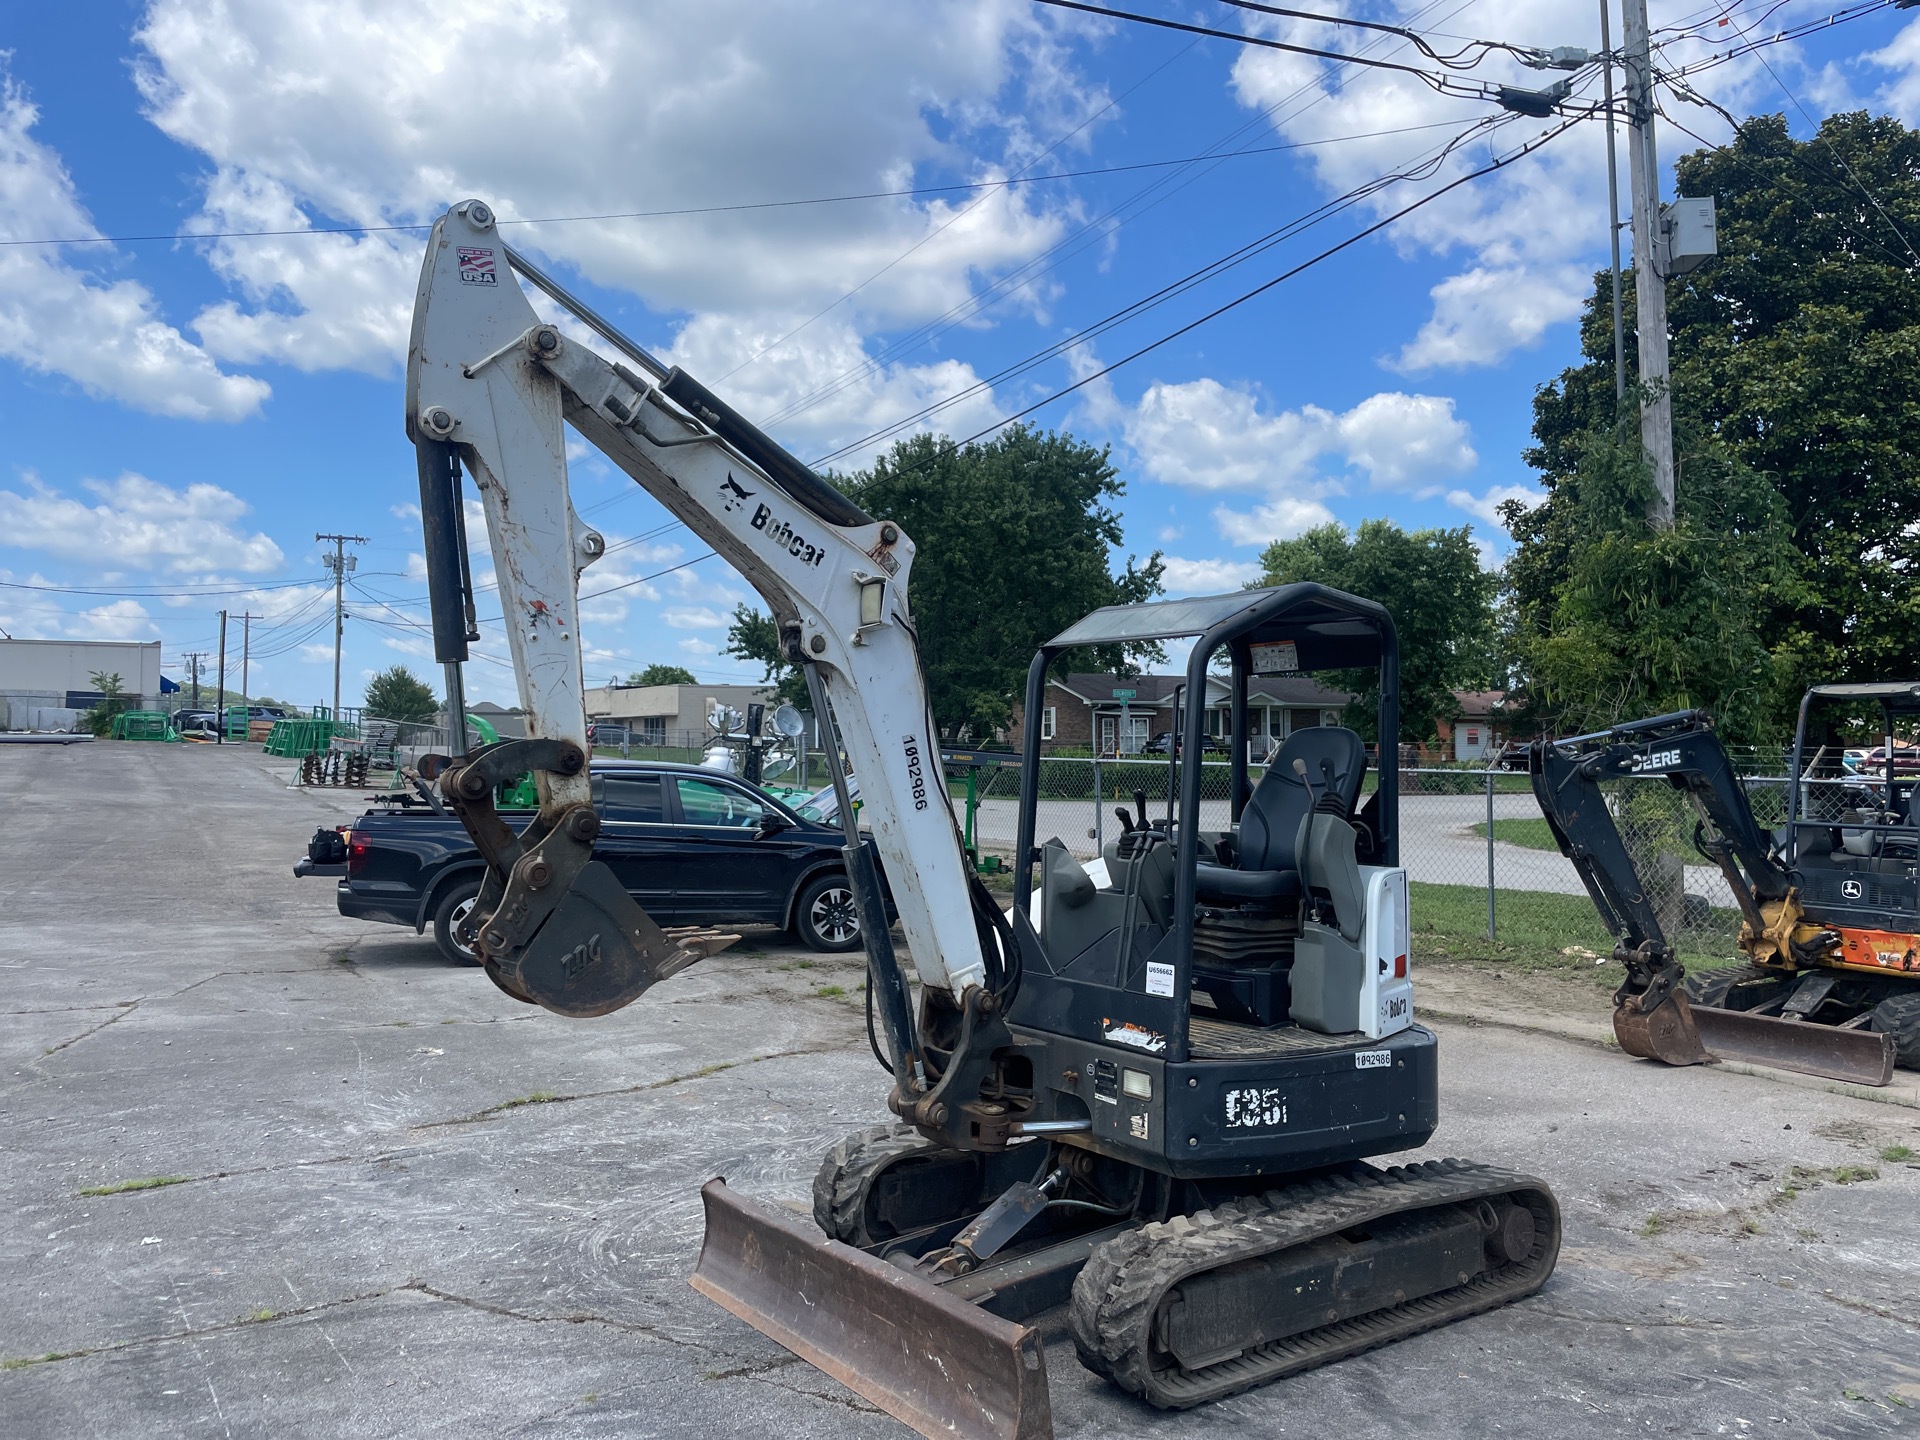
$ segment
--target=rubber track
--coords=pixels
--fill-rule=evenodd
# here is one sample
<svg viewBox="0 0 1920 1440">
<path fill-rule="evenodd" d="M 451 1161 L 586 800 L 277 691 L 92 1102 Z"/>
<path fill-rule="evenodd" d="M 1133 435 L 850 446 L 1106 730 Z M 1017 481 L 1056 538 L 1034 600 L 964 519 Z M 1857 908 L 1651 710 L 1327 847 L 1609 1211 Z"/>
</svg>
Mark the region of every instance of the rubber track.
<svg viewBox="0 0 1920 1440">
<path fill-rule="evenodd" d="M 871 1242 L 864 1225 L 866 1204 L 872 1185 L 886 1169 L 904 1158 L 940 1149 L 910 1126 L 894 1123 L 870 1128 L 845 1137 L 826 1153 L 813 1184 L 813 1213 L 816 1224 L 827 1236 L 859 1247 Z"/>
<path fill-rule="evenodd" d="M 1533 1177 L 1468 1161 L 1450 1159 L 1387 1169 L 1356 1164 L 1349 1172 L 1144 1226 L 1101 1245 L 1076 1279 L 1068 1318 L 1080 1359 L 1086 1367 L 1161 1408 L 1183 1408 L 1220 1398 L 1500 1306 L 1538 1290 L 1554 1269 L 1560 1242 L 1559 1206 L 1544 1182 Z M 1267 1255 L 1400 1212 L 1505 1196 L 1534 1212 L 1537 1238 L 1530 1256 L 1457 1287 L 1261 1345 L 1194 1372 L 1165 1357 L 1165 1368 L 1156 1368 L 1151 1333 L 1163 1300 L 1180 1281 L 1201 1272 Z"/>
<path fill-rule="evenodd" d="M 1689 973 L 1683 982 L 1690 1005 L 1725 1009 L 1732 990 L 1745 984 L 1768 980 L 1779 982 L 1790 981 L 1792 977 L 1749 963 L 1737 964 Z"/>
</svg>

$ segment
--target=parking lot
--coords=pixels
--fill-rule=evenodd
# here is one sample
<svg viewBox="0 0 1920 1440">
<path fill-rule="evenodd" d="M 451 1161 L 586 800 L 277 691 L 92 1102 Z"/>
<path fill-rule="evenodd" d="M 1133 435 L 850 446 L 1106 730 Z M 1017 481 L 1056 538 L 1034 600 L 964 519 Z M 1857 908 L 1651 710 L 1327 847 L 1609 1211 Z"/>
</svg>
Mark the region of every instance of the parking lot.
<svg viewBox="0 0 1920 1440">
<path fill-rule="evenodd" d="M 701 1239 L 699 1184 L 717 1173 L 751 1193 L 803 1206 L 820 1153 L 843 1132 L 887 1119 L 858 1011 L 859 959 L 812 956 L 765 932 L 600 1021 L 569 1021 L 517 1004 L 410 932 L 340 919 L 327 881 L 292 878 L 310 832 L 357 809 L 350 793 L 302 794 L 255 748 L 101 744 L 1 748 L 0 1133 L 4 1138 L 0 1433 L 15 1436 L 906 1436 L 909 1432 L 698 1296 L 685 1284 Z M 1866 1436 L 1911 1430 L 1920 1400 L 1920 1171 L 1893 1146 L 1920 1150 L 1920 1113 L 1909 1107 L 1719 1069 L 1666 1070 L 1533 1029 L 1442 1020 L 1443 1127 L 1425 1156 L 1463 1155 L 1533 1171 L 1558 1191 L 1568 1228 L 1559 1270 L 1542 1293 L 1516 1306 L 1196 1412 L 1154 1413 L 1090 1377 L 1055 1317 L 1047 1350 L 1059 1436 Z"/>
</svg>

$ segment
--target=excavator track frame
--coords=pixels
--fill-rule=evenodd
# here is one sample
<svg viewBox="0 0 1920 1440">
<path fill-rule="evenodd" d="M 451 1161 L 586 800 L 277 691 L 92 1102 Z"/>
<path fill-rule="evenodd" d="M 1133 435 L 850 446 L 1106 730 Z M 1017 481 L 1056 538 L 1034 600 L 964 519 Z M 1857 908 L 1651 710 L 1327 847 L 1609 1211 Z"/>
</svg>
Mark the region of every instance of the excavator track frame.
<svg viewBox="0 0 1920 1440">
<path fill-rule="evenodd" d="M 1537 1291 L 1553 1271 L 1561 1241 L 1560 1210 L 1547 1184 L 1535 1177 L 1462 1160 L 1449 1159 L 1381 1170 L 1359 1163 L 1331 1175 L 1141 1227 L 1096 1249 L 1074 1286 L 1069 1322 L 1082 1364 L 1157 1407 L 1179 1409 L 1210 1402 L 1513 1302 Z M 1303 1302 L 1329 1318 L 1266 1341 L 1249 1327 L 1240 1353 L 1190 1367 L 1179 1362 L 1164 1343 L 1169 1310 L 1183 1284 L 1230 1267 L 1284 1267 L 1308 1246 L 1394 1218 L 1505 1204 L 1524 1211 L 1528 1222 L 1516 1226 L 1519 1256 L 1490 1259 L 1489 1268 L 1447 1287 L 1355 1313 L 1339 1304 L 1343 1265 L 1331 1261 L 1330 1285 L 1298 1287 Z"/>
</svg>

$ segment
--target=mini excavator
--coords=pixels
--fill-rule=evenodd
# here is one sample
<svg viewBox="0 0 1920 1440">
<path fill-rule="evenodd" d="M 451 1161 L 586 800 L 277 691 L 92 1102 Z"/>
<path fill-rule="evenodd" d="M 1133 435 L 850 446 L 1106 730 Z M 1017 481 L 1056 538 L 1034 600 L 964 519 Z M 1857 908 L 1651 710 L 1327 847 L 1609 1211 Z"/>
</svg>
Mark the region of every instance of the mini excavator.
<svg viewBox="0 0 1920 1440">
<path fill-rule="evenodd" d="M 655 925 L 594 855 L 578 619 L 579 576 L 607 547 L 569 502 L 565 425 L 571 425 L 739 572 L 764 598 L 861 788 L 859 820 L 834 767 L 892 1123 L 849 1136 L 822 1158 L 811 1226 L 716 1179 L 703 1188 L 707 1228 L 694 1287 L 924 1435 L 1040 1440 L 1052 1434 L 1044 1352 L 1032 1318 L 1063 1305 L 1080 1362 L 1157 1407 L 1192 1407 L 1493 1308 L 1538 1290 L 1554 1268 L 1562 1235 L 1557 1200 L 1542 1180 L 1475 1162 L 1367 1163 L 1424 1145 L 1438 1122 L 1437 1038 L 1414 1020 L 1394 767 L 1366 787 L 1367 751 L 1351 729 L 1298 729 L 1257 781 L 1248 772 L 1248 683 L 1253 676 L 1363 667 L 1378 674 L 1380 754 L 1396 754 L 1399 656 L 1392 619 L 1379 604 L 1312 584 L 1098 610 L 1054 637 L 1032 658 L 1026 713 L 1039 713 L 1048 666 L 1075 650 L 1192 639 L 1185 693 L 1201 698 L 1220 658 L 1230 677 L 1230 799 L 1202 804 L 1205 704 L 1187 705 L 1166 813 L 1150 817 L 1142 794 L 1095 866 L 1039 832 L 1039 726 L 1027 727 L 1013 909 L 1003 913 L 969 867 L 946 794 L 909 601 L 914 544 L 895 522 L 869 516 L 681 369 L 666 367 L 502 241 L 488 205 L 458 204 L 434 225 L 417 293 L 406 377 L 407 430 L 416 447 L 436 651 L 455 681 L 474 627 L 460 504 L 463 469 L 482 497 L 528 735 L 451 756 L 437 781 L 490 867 L 468 926 L 491 980 L 513 997 L 571 1017 L 605 1015 L 734 938 Z M 493 806 L 501 780 L 534 774 L 538 816 L 516 835 Z M 919 982 L 917 999 L 888 927 L 877 852 Z M 521 281 L 572 317 L 567 329 L 539 318 Z"/>
<path fill-rule="evenodd" d="M 1534 741 L 1527 753 L 1533 789 L 1558 846 L 1574 865 L 1616 943 L 1614 956 L 1626 973 L 1614 997 L 1615 1034 L 1626 1054 L 1683 1066 L 1721 1058 L 1754 1062 L 1874 1087 L 1890 1084 L 1896 1063 L 1920 1069 L 1920 831 L 1913 808 L 1920 763 L 1894 743 L 1896 724 L 1920 717 L 1920 682 L 1815 685 L 1803 697 L 1789 762 L 1784 825 L 1763 829 L 1705 710 L 1677 712 L 1578 736 Z M 1686 795 L 1697 817 L 1694 846 L 1723 876 L 1741 915 L 1737 943 L 1746 963 L 1688 975 L 1679 961 L 1652 892 L 1633 860 L 1601 784 L 1634 777 L 1663 779 Z M 1846 769 L 1837 743 L 1810 745 L 1810 719 L 1834 710 L 1873 713 L 1884 741 L 1880 771 Z"/>
</svg>

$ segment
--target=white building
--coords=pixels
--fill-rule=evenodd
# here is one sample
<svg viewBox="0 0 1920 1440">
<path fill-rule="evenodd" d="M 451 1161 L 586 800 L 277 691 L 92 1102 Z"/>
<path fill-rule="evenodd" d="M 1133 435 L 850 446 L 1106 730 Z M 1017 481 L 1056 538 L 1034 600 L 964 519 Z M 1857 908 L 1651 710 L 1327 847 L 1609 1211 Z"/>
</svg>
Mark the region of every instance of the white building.
<svg viewBox="0 0 1920 1440">
<path fill-rule="evenodd" d="M 629 726 L 634 744 L 703 747 L 710 732 L 708 716 L 721 706 L 727 706 L 745 716 L 748 704 L 774 705 L 773 693 L 770 687 L 718 684 L 591 687 L 585 693 L 588 720 Z"/>
<path fill-rule="evenodd" d="M 0 719 L 10 729 L 51 729 L 71 727 L 79 713 L 102 699 L 93 674 L 119 674 L 123 693 L 132 700 L 133 708 L 162 709 L 161 642 L 137 642 L 0 639 Z"/>
</svg>

